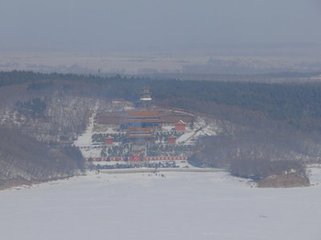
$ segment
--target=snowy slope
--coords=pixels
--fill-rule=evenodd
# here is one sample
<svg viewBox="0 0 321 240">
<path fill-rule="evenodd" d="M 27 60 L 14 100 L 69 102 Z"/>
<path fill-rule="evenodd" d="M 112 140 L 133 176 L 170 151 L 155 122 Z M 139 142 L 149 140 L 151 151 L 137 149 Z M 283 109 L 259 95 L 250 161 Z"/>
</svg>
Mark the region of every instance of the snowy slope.
<svg viewBox="0 0 321 240">
<path fill-rule="evenodd" d="M 1 213 L 0 218 L 0 233 L 1 239 L 12 240 L 33 240 L 42 239 L 51 240 L 124 239 L 138 239 L 142 240 L 157 239 L 169 239 L 200 240 L 204 239 L 245 240 L 269 240 L 300 239 L 319 240 L 321 235 L 320 223 L 321 219 L 321 185 L 305 188 L 281 189 L 261 189 L 255 188 L 245 181 L 233 178 L 224 173 L 165 173 L 165 177 L 148 174 L 126 174 L 114 175 L 102 174 L 79 177 L 35 186 L 28 188 L 13 189 L 0 192 Z"/>
<path fill-rule="evenodd" d="M 202 136 L 213 136 L 217 135 L 220 130 L 216 123 L 212 120 L 206 119 L 198 116 L 194 124 L 194 128 L 193 129 L 187 128 L 185 133 L 177 139 L 177 143 L 178 143 L 189 145 L 193 145 L 194 143 L 193 139 L 194 140 Z"/>
<path fill-rule="evenodd" d="M 97 113 L 97 111 L 99 107 L 99 102 L 97 101 L 93 110 L 93 114 L 92 115 L 89 119 L 89 122 L 85 132 L 82 135 L 78 136 L 78 138 L 74 143 L 75 146 L 81 147 L 86 146 L 90 146 L 91 144 L 91 139 L 93 131 L 94 125 L 94 119 Z"/>
<path fill-rule="evenodd" d="M 308 175 L 310 180 L 310 184 L 313 185 L 320 185 L 321 183 L 321 164 L 310 164 L 312 165 L 308 165 L 307 170 Z"/>
</svg>

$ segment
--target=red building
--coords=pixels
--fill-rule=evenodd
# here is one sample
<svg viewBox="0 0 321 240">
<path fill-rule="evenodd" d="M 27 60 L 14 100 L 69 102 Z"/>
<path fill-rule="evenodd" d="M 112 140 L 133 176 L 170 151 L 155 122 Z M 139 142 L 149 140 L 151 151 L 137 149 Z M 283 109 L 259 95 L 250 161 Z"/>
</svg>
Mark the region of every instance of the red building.
<svg viewBox="0 0 321 240">
<path fill-rule="evenodd" d="M 141 161 L 142 159 L 143 158 L 139 155 L 133 155 L 129 157 L 129 160 L 132 161 Z"/>
<path fill-rule="evenodd" d="M 109 136 L 105 139 L 105 143 L 108 145 L 112 145 L 113 143 L 113 138 Z"/>
<path fill-rule="evenodd" d="M 183 121 L 182 120 L 178 121 L 175 125 L 175 130 L 179 132 L 184 132 L 186 128 L 186 123 Z"/>
<path fill-rule="evenodd" d="M 176 137 L 174 136 L 169 136 L 167 140 L 168 142 L 168 144 L 173 145 L 177 144 L 176 143 Z"/>
</svg>

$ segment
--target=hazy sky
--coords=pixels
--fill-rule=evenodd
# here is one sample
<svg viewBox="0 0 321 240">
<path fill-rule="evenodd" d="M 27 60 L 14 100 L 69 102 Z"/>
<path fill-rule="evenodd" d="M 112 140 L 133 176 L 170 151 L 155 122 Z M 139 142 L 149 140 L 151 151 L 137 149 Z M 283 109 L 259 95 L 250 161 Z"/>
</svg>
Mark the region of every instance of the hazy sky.
<svg viewBox="0 0 321 240">
<path fill-rule="evenodd" d="M 272 46 L 280 44 L 289 44 L 295 46 L 299 44 L 321 44 L 321 5 L 318 0 L 0 0 L 0 50 L 56 50 L 99 51 L 103 50 L 124 51 L 140 51 L 186 49 L 194 49 L 218 46 L 260 46 Z"/>
</svg>

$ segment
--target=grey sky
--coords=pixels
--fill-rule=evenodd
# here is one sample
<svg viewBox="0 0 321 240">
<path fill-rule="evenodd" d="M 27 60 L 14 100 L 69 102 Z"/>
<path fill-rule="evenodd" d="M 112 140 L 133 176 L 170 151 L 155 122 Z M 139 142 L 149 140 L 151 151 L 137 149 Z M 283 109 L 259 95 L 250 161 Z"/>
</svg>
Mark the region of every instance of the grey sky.
<svg viewBox="0 0 321 240">
<path fill-rule="evenodd" d="M 94 51 L 108 50 L 119 51 L 138 51 L 186 49 L 195 49 L 216 46 L 232 46 L 236 47 L 287 44 L 321 44 L 321 33 L 320 29 L 321 17 L 321 7 L 318 0 L 0 0 L 0 49 L 19 50 L 61 50 Z"/>
</svg>

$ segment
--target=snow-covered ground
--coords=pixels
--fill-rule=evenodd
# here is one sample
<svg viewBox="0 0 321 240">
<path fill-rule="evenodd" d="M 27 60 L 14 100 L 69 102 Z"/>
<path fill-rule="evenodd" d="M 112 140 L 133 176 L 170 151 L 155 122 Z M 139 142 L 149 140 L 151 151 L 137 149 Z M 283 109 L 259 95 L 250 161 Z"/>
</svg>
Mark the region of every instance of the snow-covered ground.
<svg viewBox="0 0 321 240">
<path fill-rule="evenodd" d="M 92 137 L 94 126 L 94 120 L 96 116 L 98 108 L 99 108 L 99 102 L 97 101 L 93 109 L 93 111 L 92 115 L 89 119 L 88 125 L 85 132 L 82 135 L 78 136 L 77 140 L 74 143 L 75 146 L 79 147 L 84 157 L 87 158 L 91 157 L 96 158 L 101 156 L 101 148 L 97 146 L 93 146 L 92 141 Z"/>
<path fill-rule="evenodd" d="M 94 125 L 94 119 L 97 113 L 97 111 L 99 107 L 99 102 L 97 101 L 93 110 L 93 114 L 92 115 L 89 119 L 89 122 L 85 132 L 81 135 L 78 138 L 74 143 L 75 146 L 81 147 L 90 146 L 92 141 L 91 139 L 93 131 Z"/>
<path fill-rule="evenodd" d="M 307 172 L 310 180 L 310 184 L 316 186 L 321 184 L 321 164 L 312 164 L 307 167 Z"/>
<path fill-rule="evenodd" d="M 219 128 L 214 121 L 210 121 L 207 119 L 198 116 L 194 124 L 194 128 L 193 129 L 187 128 L 185 133 L 177 139 L 177 143 L 188 145 L 193 145 L 195 140 L 200 137 L 203 136 L 213 136 L 217 135 L 220 130 Z"/>
<path fill-rule="evenodd" d="M 235 240 L 283 240 L 287 239 L 296 240 L 302 239 L 319 240 L 321 235 L 320 223 L 321 219 L 321 185 L 316 185 L 306 188 L 278 189 L 261 189 L 253 187 L 250 183 L 230 176 L 222 172 L 214 173 L 164 173 L 164 176 L 147 173 L 142 174 L 92 174 L 60 181 L 36 185 L 30 188 L 16 188 L 0 192 L 0 203 L 1 207 L 0 222 L 0 233 L 1 239 L 10 240 L 34 240 L 43 239 L 50 240 L 125 239 L 138 239 L 142 240 L 157 239 L 168 239 L 200 240 L 204 239 Z"/>
</svg>

